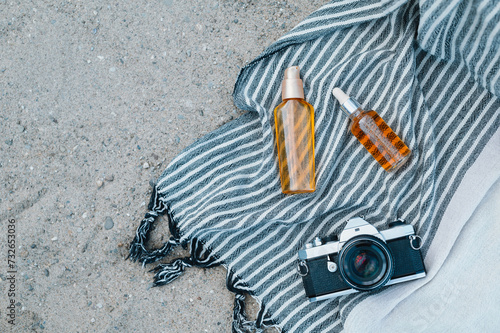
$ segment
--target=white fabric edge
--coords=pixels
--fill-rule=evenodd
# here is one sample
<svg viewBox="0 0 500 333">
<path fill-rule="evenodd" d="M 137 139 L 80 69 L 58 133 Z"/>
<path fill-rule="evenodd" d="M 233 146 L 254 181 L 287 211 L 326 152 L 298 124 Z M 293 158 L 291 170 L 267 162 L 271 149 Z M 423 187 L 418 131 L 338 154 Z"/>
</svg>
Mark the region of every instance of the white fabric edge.
<svg viewBox="0 0 500 333">
<path fill-rule="evenodd" d="M 476 161 L 467 172 L 445 211 L 441 222 L 430 246 L 424 261 L 427 273 L 425 278 L 389 287 L 381 292 L 365 299 L 355 306 L 344 321 L 344 331 L 349 332 L 373 332 L 382 329 L 383 318 L 389 314 L 401 301 L 410 296 L 413 292 L 431 281 L 443 264 L 462 229 L 489 190 L 500 177 L 500 132 L 498 129 L 486 145 Z"/>
</svg>

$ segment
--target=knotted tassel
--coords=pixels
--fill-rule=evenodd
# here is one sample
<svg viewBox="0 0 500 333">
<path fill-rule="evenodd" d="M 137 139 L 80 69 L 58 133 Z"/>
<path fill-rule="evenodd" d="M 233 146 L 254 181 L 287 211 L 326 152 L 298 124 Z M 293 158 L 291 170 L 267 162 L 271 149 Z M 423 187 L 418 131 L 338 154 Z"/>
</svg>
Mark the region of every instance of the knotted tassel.
<svg viewBox="0 0 500 333">
<path fill-rule="evenodd" d="M 142 261 L 144 267 L 147 264 L 155 262 L 165 257 L 170 251 L 174 246 L 179 244 L 178 240 L 171 237 L 162 247 L 153 251 L 144 253 L 140 259 L 138 260 Z"/>
<path fill-rule="evenodd" d="M 141 261 L 141 259 L 144 255 L 148 253 L 147 249 L 145 248 L 145 244 L 148 239 L 148 234 L 150 230 L 155 219 L 159 214 L 155 211 L 149 211 L 145 216 L 145 217 L 141 222 L 140 226 L 137 228 L 135 236 L 130 245 L 128 258 L 135 262 L 137 260 Z"/>
<path fill-rule="evenodd" d="M 259 333 L 264 331 L 256 326 L 255 321 L 251 321 L 247 319 L 245 308 L 245 296 L 242 294 L 236 294 L 235 297 L 233 316 L 232 331 L 234 333 L 245 333 L 252 332 Z"/>
<path fill-rule="evenodd" d="M 179 258 L 170 263 L 166 264 L 161 264 L 149 271 L 152 272 L 152 271 L 156 272 L 153 283 L 153 287 L 161 286 L 167 284 L 171 282 L 180 276 L 184 271 L 186 267 L 191 267 L 192 263 L 191 258 Z"/>
<path fill-rule="evenodd" d="M 270 317 L 266 307 L 262 304 L 261 303 L 261 308 L 258 313 L 256 321 L 256 326 L 264 329 L 269 327 L 276 326 L 276 324 L 271 317 Z"/>
<path fill-rule="evenodd" d="M 174 225 L 172 216 L 171 215 L 166 204 L 159 198 L 161 198 L 158 192 L 158 188 L 153 184 L 153 190 L 148 207 L 149 210 L 137 229 L 135 236 L 130 245 L 128 258 L 134 261 L 142 262 L 143 266 L 147 264 L 155 262 L 163 258 L 169 253 L 173 246 L 179 244 L 178 233 Z M 164 214 L 166 212 L 169 217 L 169 227 L 172 237 L 160 248 L 150 251 L 145 246 L 149 238 L 149 233 L 151 230 L 156 219 L 160 214 Z"/>
</svg>

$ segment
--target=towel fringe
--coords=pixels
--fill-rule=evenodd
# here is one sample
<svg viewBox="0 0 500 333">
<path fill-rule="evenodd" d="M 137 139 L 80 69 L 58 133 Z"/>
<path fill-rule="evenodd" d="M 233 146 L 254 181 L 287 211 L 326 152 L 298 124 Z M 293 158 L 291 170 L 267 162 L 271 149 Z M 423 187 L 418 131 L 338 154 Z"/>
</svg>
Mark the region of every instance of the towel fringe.
<svg viewBox="0 0 500 333">
<path fill-rule="evenodd" d="M 147 264 L 153 263 L 163 258 L 169 254 L 173 247 L 180 245 L 186 248 L 188 244 L 187 240 L 181 243 L 179 233 L 175 226 L 174 220 L 166 204 L 159 199 L 158 190 L 154 185 L 147 213 L 136 231 L 136 235 L 130 245 L 129 254 L 128 258 L 134 261 L 142 262 L 143 267 Z M 185 269 L 194 266 L 205 268 L 213 267 L 220 264 L 217 259 L 198 237 L 193 237 L 190 242 L 190 257 L 178 258 L 168 263 L 159 264 L 148 272 L 155 272 L 152 285 L 154 287 L 158 287 L 171 283 L 184 273 Z M 274 326 L 271 320 L 266 318 L 267 311 L 262 306 L 255 321 L 247 319 L 247 315 L 245 309 L 245 294 L 246 286 L 229 268 L 226 283 L 228 289 L 235 294 L 232 329 L 233 333 L 244 333 L 248 332 L 261 333 L 265 327 Z M 145 245 L 149 239 L 149 233 L 153 228 L 153 224 L 159 215 L 167 213 L 169 218 L 169 227 L 172 237 L 159 248 L 152 250 L 148 250 Z"/>
</svg>

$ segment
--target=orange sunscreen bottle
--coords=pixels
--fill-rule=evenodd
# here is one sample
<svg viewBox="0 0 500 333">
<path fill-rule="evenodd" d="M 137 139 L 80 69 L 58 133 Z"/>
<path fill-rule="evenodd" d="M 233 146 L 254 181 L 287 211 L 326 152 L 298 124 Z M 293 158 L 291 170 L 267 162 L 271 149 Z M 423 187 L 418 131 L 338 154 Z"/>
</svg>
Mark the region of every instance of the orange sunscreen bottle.
<svg viewBox="0 0 500 333">
<path fill-rule="evenodd" d="M 352 121 L 351 126 L 351 132 L 363 145 L 372 155 L 383 168 L 388 172 L 396 170 L 404 164 L 409 158 L 411 151 L 375 111 L 364 111 L 358 102 L 347 95 L 339 88 L 334 88 L 332 92 L 341 105 L 342 110 L 347 114 Z"/>
<path fill-rule="evenodd" d="M 286 69 L 282 86 L 282 98 L 283 102 L 276 107 L 274 111 L 277 146 L 282 192 L 288 194 L 311 192 L 315 191 L 315 163 L 314 140 L 314 109 L 310 104 L 305 101 L 304 96 L 303 84 L 300 78 L 300 71 L 298 66 L 294 66 Z"/>
</svg>

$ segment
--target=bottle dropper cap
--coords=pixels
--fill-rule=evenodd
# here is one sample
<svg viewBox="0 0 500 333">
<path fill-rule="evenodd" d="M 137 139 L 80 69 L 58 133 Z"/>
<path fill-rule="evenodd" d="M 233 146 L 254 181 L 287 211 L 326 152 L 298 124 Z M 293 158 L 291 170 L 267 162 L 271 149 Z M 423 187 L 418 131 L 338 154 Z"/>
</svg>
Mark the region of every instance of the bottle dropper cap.
<svg viewBox="0 0 500 333">
<path fill-rule="evenodd" d="M 294 66 L 286 69 L 284 75 L 284 79 L 282 83 L 282 98 L 283 100 L 287 99 L 294 98 L 304 99 L 304 95 L 303 84 L 302 80 L 300 78 L 300 70 L 298 66 Z"/>
<path fill-rule="evenodd" d="M 355 112 L 355 111 L 361 107 L 361 106 L 357 101 L 352 98 L 351 98 L 340 89 L 340 88 L 337 87 L 333 89 L 332 93 L 339 102 L 343 111 L 349 116 Z"/>
</svg>

